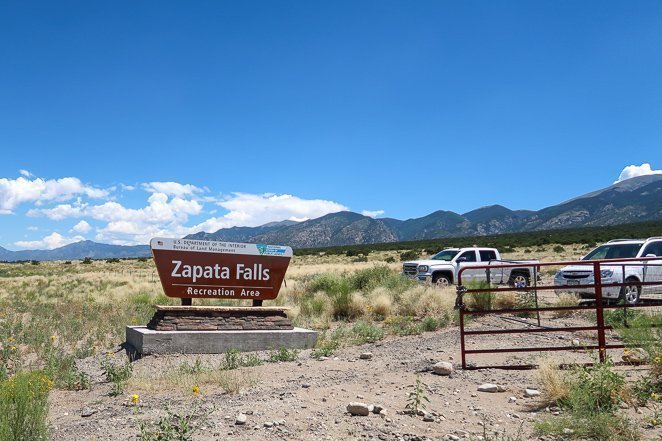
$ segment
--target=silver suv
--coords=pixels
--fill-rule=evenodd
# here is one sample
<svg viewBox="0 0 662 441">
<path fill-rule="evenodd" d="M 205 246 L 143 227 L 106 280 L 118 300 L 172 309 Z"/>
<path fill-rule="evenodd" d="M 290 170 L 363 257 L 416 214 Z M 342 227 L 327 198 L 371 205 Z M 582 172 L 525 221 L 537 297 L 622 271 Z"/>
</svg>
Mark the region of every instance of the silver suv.
<svg viewBox="0 0 662 441">
<path fill-rule="evenodd" d="M 660 282 L 660 284 L 647 286 L 634 285 L 628 285 L 620 287 L 603 287 L 602 294 L 605 299 L 620 300 L 626 304 L 633 305 L 639 303 L 642 293 L 662 293 L 662 237 L 653 237 L 648 239 L 616 239 L 599 246 L 585 256 L 580 260 L 625 259 L 629 258 L 660 257 L 660 260 L 651 260 L 640 263 L 632 262 L 623 263 L 613 262 L 606 263 L 601 265 L 601 284 L 607 284 L 617 283 Z M 578 264 L 565 267 L 555 274 L 554 285 L 559 287 L 555 293 L 568 292 L 574 293 L 584 298 L 593 298 L 595 293 L 593 288 L 578 287 L 578 285 L 591 285 L 595 283 L 592 266 Z"/>
</svg>

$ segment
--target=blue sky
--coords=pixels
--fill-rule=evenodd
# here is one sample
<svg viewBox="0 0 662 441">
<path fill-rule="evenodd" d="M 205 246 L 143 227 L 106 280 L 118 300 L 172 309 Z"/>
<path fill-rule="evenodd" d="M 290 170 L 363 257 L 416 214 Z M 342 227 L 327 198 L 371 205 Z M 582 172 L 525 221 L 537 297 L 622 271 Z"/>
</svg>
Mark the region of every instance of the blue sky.
<svg viewBox="0 0 662 441">
<path fill-rule="evenodd" d="M 198 228 L 214 230 L 223 226 L 254 225 L 284 218 L 306 219 L 342 209 L 404 219 L 442 209 L 460 212 L 496 203 L 515 209 L 538 209 L 611 184 L 626 166 L 650 163 L 653 170 L 662 168 L 662 6 L 659 1 L 500 1 L 376 1 L 118 2 L 3 2 L 0 6 L 0 227 L 0 246 L 11 249 L 50 248 L 84 238 L 118 244 L 144 243 L 151 234 L 180 235 Z"/>
</svg>

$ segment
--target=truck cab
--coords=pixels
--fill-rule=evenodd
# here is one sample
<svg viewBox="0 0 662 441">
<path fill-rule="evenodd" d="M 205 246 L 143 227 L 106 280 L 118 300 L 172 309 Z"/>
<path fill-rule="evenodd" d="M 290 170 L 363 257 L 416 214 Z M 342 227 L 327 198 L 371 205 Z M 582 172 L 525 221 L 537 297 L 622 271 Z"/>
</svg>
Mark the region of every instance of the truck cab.
<svg viewBox="0 0 662 441">
<path fill-rule="evenodd" d="M 531 268 L 502 268 L 496 267 L 492 270 L 481 269 L 471 270 L 471 267 L 476 267 L 494 264 L 503 263 L 499 251 L 494 248 L 469 247 L 465 248 L 451 248 L 445 249 L 425 260 L 403 262 L 403 274 L 423 282 L 427 282 L 440 287 L 446 287 L 457 283 L 458 273 L 462 268 L 470 268 L 462 271 L 462 283 L 489 281 L 493 283 L 507 283 L 522 288 L 529 285 L 531 278 Z"/>
</svg>

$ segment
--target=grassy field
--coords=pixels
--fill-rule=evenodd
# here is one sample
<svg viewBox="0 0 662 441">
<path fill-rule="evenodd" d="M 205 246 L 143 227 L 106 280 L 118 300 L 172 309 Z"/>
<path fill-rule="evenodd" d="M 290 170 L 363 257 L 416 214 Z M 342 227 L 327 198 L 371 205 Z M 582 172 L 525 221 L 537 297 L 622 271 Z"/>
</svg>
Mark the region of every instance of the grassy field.
<svg viewBox="0 0 662 441">
<path fill-rule="evenodd" d="M 113 261 L 100 260 L 85 264 L 81 262 L 0 263 L 0 337 L 1 357 L 0 378 L 21 369 L 48 368 L 58 387 L 72 382 L 70 369 L 74 359 L 84 357 L 96 351 L 106 351 L 123 342 L 125 326 L 129 324 L 146 324 L 153 313 L 153 304 L 178 304 L 178 299 L 165 297 L 151 260 L 129 260 Z M 399 275 L 401 250 L 374 252 L 362 259 L 340 255 L 314 255 L 296 256 L 292 261 L 279 297 L 269 304 L 289 307 L 291 316 L 298 325 L 320 330 L 331 330 L 360 321 L 396 334 L 436 328 L 452 322 L 455 291 L 451 288 L 444 290 L 419 285 Z M 503 257 L 508 259 L 536 257 L 542 260 L 579 258 L 586 250 L 580 245 L 566 246 L 562 249 L 546 246 L 508 250 Z M 195 300 L 198 305 L 241 305 L 237 300 Z"/>
<path fill-rule="evenodd" d="M 74 390 L 91 388 L 91 380 L 76 367 L 77 361 L 98 354 L 107 354 L 108 362 L 103 367 L 108 382 L 116 386 L 119 395 L 127 383 L 138 381 L 142 386 L 158 388 L 181 381 L 182 366 L 178 364 L 156 376 L 138 372 L 133 373 L 130 365 L 112 355 L 124 340 L 125 325 L 145 325 L 154 313 L 153 305 L 178 304 L 179 300 L 164 297 L 152 260 L 100 260 L 87 263 L 80 262 L 0 263 L 0 394 L 7 393 L 15 402 L 11 408 L 18 409 L 30 402 L 44 403 L 49 389 Z M 419 284 L 400 275 L 402 250 L 373 251 L 366 256 L 353 253 L 337 254 L 312 254 L 294 257 L 278 299 L 264 304 L 286 306 L 296 325 L 320 330 L 320 339 L 311 357 L 330 356 L 338 347 L 377 341 L 388 335 L 415 335 L 453 325 L 456 321 L 454 287 L 443 289 Z M 588 251 L 586 244 L 552 244 L 506 249 L 503 259 L 535 258 L 545 261 L 576 260 Z M 184 367 L 195 374 L 196 382 L 201 382 L 203 373 L 208 381 L 225 384 L 227 391 L 243 387 L 232 374 L 233 367 L 250 366 L 259 361 L 242 355 L 225 354 L 226 367 L 217 372 L 197 371 L 196 366 Z M 33 427 L 36 434 L 44 431 L 43 410 L 25 413 L 34 416 L 36 421 L 11 420 L 6 424 L 0 421 L 0 431 L 8 429 L 7 435 L 0 434 L 0 440 L 11 439 L 21 427 Z M 660 366 L 659 338 L 653 348 L 647 348 L 655 362 L 651 383 L 641 389 L 640 396 L 658 397 Z M 495 307 L 509 307 L 518 303 L 514 295 L 499 294 Z M 242 305 L 236 300 L 197 300 L 196 305 Z M 576 298 L 551 296 L 556 304 L 576 304 Z M 286 360 L 291 354 L 275 352 L 268 356 L 275 361 Z M 633 346 L 642 346 L 646 340 L 632 335 Z M 542 433 L 554 433 L 558 428 L 543 426 Z M 564 384 L 566 392 L 573 387 L 571 383 Z M 603 409 L 597 409 L 597 415 L 602 418 Z M 469 306 L 480 307 L 480 302 L 475 302 Z M 244 375 L 240 381 L 251 380 Z M 27 391 L 19 396 L 17 390 Z"/>
</svg>

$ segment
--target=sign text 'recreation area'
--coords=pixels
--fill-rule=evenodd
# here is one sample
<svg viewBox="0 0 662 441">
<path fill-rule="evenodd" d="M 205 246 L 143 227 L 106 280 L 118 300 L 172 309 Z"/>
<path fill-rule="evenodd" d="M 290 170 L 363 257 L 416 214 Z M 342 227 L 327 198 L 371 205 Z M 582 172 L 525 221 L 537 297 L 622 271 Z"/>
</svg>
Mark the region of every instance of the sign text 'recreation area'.
<svg viewBox="0 0 662 441">
<path fill-rule="evenodd" d="M 180 239 L 154 238 L 150 243 L 156 267 L 166 295 L 170 297 L 187 298 L 231 298 L 238 299 L 271 300 L 277 297 L 292 255 L 292 249 L 288 247 L 267 245 Z"/>
</svg>

